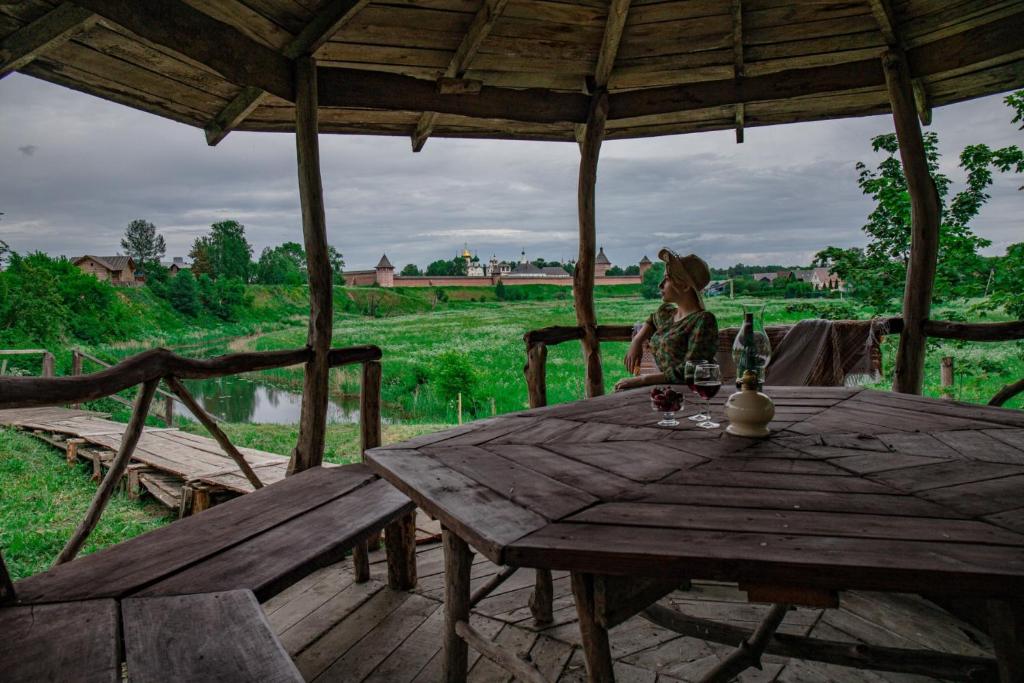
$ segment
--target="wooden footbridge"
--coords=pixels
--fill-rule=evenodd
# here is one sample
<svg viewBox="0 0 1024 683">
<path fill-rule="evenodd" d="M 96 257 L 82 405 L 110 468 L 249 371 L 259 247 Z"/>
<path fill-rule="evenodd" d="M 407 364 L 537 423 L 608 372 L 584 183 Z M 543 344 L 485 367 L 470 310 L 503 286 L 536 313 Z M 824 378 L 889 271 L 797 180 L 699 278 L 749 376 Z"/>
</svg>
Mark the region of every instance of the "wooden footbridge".
<svg viewBox="0 0 1024 683">
<path fill-rule="evenodd" d="M 161 503 L 185 516 L 198 512 L 221 500 L 253 491 L 254 487 L 239 467 L 215 440 L 173 428 L 145 427 L 126 471 L 125 483 L 130 496 L 135 497 L 146 491 Z M 120 447 L 127 425 L 109 420 L 104 413 L 57 407 L 0 410 L 0 425 L 21 429 L 65 451 L 69 465 L 82 460 L 93 464 L 94 479 L 100 479 Z M 288 457 L 248 448 L 237 448 L 263 484 L 278 482 L 286 476 Z"/>
</svg>

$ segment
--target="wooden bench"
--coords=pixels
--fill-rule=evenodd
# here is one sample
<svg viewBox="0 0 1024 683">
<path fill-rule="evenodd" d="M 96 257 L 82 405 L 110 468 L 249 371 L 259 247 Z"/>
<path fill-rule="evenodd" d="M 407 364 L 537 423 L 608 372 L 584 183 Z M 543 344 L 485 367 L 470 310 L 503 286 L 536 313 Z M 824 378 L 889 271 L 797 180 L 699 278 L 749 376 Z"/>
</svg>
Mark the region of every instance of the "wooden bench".
<svg viewBox="0 0 1024 683">
<path fill-rule="evenodd" d="M 121 651 L 127 654 L 129 666 L 145 667 L 149 651 L 173 641 L 176 652 L 196 652 L 201 647 L 220 653 L 218 663 L 180 662 L 161 677 L 132 680 L 243 680 L 277 681 L 296 680 L 290 661 L 267 627 L 259 604 L 319 568 L 342 560 L 349 551 L 384 532 L 388 555 L 388 581 L 393 588 L 408 589 L 416 583 L 414 503 L 362 464 L 313 469 L 142 535 L 10 585 L 0 560 L 0 665 L 3 680 L 120 680 Z M 258 643 L 265 657 L 246 660 L 246 649 Z"/>
<path fill-rule="evenodd" d="M 18 605 L 79 600 L 204 593 L 243 588 L 251 590 L 262 602 L 320 567 L 340 561 L 357 544 L 385 530 L 392 535 L 406 533 L 401 519 L 411 517 L 415 508 L 412 502 L 361 464 L 327 468 L 313 468 L 195 515 L 20 581 L 14 585 Z M 415 567 L 403 566 L 404 557 L 389 563 L 389 582 L 405 589 L 415 582 Z"/>
</svg>

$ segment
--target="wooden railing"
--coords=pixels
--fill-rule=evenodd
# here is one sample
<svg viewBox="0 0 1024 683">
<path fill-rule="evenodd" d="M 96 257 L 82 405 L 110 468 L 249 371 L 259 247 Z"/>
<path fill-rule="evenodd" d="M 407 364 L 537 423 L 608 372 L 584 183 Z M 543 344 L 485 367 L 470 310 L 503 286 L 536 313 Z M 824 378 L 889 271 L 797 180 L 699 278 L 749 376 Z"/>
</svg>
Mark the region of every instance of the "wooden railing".
<svg viewBox="0 0 1024 683">
<path fill-rule="evenodd" d="M 43 377 L 53 377 L 55 370 L 55 355 L 46 349 L 9 349 L 7 350 L 0 350 L 0 357 L 7 356 L 30 355 L 41 355 L 40 375 Z M 6 375 L 8 363 L 7 357 L 0 361 L 0 376 Z"/>
<path fill-rule="evenodd" d="M 241 353 L 200 360 L 181 357 L 166 349 L 156 349 L 137 354 L 97 373 L 60 377 L 0 377 L 0 409 L 70 404 L 107 397 L 137 385 L 142 385 L 133 404 L 133 412 L 118 449 L 82 521 L 59 555 L 57 565 L 73 559 L 95 527 L 112 494 L 123 476 L 141 434 L 160 381 L 164 381 L 176 398 L 180 400 L 206 428 L 256 489 L 263 485 L 253 470 L 216 422 L 191 395 L 180 380 L 217 377 L 307 363 L 314 353 L 309 347 L 293 350 Z M 361 451 L 381 445 L 380 406 L 381 369 L 380 365 L 381 351 L 376 345 L 329 349 L 326 364 L 331 367 L 362 363 L 361 417 L 360 424 Z M 357 548 L 358 555 L 365 555 L 367 547 L 363 544 Z"/>
<path fill-rule="evenodd" d="M 72 359 L 71 376 L 83 375 L 84 361 L 89 361 L 103 368 L 110 368 L 114 365 L 79 349 L 72 349 Z M 174 414 L 174 407 L 175 395 L 158 387 L 156 394 L 164 398 L 164 410 L 162 414 L 150 410 L 150 414 L 162 420 L 168 427 L 172 426 Z M 132 402 L 117 394 L 112 394 L 108 398 L 127 406 L 133 406 Z M 210 413 L 210 416 L 216 420 L 221 421 L 219 417 Z M 76 402 L 73 407 L 79 407 Z"/>
<path fill-rule="evenodd" d="M 585 337 L 583 328 L 574 326 L 554 326 L 527 332 L 524 336 L 527 354 L 527 361 L 524 369 L 528 390 L 530 408 L 547 406 L 546 377 L 547 347 L 573 340 L 581 340 Z M 994 342 L 1024 339 L 1024 320 L 995 323 L 962 323 L 949 321 L 927 320 L 924 324 L 925 336 L 976 342 Z M 597 325 L 598 342 L 628 342 L 632 339 L 633 325 Z M 902 317 L 877 318 L 873 323 L 877 335 L 901 334 L 904 324 Z M 1024 391 L 1024 379 L 1003 387 L 990 401 L 988 405 L 1001 406 L 1011 398 Z M 779 338 L 789 329 L 791 324 L 766 327 L 770 338 Z M 739 328 L 727 328 L 720 331 L 720 335 L 736 336 Z"/>
</svg>

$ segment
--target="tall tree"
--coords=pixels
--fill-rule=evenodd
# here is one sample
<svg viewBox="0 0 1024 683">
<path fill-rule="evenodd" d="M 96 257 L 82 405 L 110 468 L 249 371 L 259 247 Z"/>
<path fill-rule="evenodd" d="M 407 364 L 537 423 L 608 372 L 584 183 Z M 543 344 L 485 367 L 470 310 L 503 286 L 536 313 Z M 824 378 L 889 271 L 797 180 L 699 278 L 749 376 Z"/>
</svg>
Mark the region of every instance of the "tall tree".
<svg viewBox="0 0 1024 683">
<path fill-rule="evenodd" d="M 344 285 L 343 270 L 345 265 L 343 255 L 334 247 L 328 244 L 328 257 L 331 267 L 333 284 L 338 285 Z"/>
<path fill-rule="evenodd" d="M 423 274 L 418 267 L 414 264 L 409 264 L 405 265 L 400 274 L 402 276 L 419 276 Z"/>
<path fill-rule="evenodd" d="M 134 261 L 138 269 L 145 272 L 155 266 L 159 266 L 160 259 L 167 252 L 164 237 L 157 232 L 155 225 L 143 219 L 137 219 L 130 222 L 121 241 L 121 247 Z"/>
<path fill-rule="evenodd" d="M 250 278 L 252 271 L 252 247 L 246 238 L 244 225 L 232 220 L 212 224 L 210 235 L 199 237 L 194 241 L 190 256 L 193 260 L 193 270 L 198 274 L 208 274 L 212 279 L 227 278 L 235 278 L 246 283 Z"/>
</svg>

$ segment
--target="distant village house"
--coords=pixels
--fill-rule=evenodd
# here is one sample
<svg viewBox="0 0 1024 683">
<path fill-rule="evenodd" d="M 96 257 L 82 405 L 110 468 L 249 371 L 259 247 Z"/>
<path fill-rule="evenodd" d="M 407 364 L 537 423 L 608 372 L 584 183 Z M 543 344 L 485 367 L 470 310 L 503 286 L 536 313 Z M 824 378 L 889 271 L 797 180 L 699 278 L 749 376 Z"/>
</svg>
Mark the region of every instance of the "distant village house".
<svg viewBox="0 0 1024 683">
<path fill-rule="evenodd" d="M 819 267 L 808 270 L 801 270 L 754 273 L 751 277 L 756 281 L 773 282 L 777 279 L 801 281 L 810 283 L 816 290 L 827 289 L 845 291 L 844 282 L 827 268 Z"/>
<path fill-rule="evenodd" d="M 125 286 L 140 286 L 144 281 L 144 277 L 136 271 L 136 264 L 130 256 L 105 256 L 83 255 L 72 259 L 72 264 L 78 267 L 82 272 L 92 275 L 100 280 L 107 281 L 114 285 Z"/>
<path fill-rule="evenodd" d="M 191 270 L 191 263 L 187 262 L 184 257 L 176 256 L 170 261 L 162 261 L 161 265 L 168 269 L 169 276 L 175 276 L 182 270 Z"/>
</svg>

